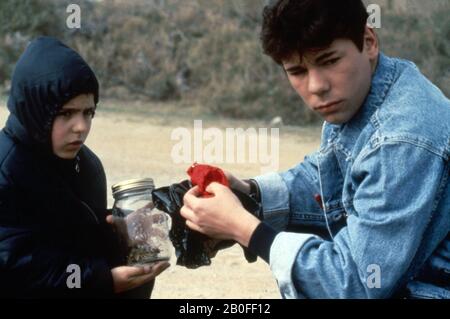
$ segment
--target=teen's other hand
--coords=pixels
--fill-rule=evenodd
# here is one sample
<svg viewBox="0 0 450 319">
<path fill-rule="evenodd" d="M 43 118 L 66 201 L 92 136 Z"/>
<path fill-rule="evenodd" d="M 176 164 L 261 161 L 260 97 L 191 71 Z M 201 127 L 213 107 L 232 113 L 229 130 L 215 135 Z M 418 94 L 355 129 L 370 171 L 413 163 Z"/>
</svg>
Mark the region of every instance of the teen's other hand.
<svg viewBox="0 0 450 319">
<path fill-rule="evenodd" d="M 224 173 L 228 180 L 229 184 L 231 188 L 236 189 L 248 195 L 249 194 L 251 189 L 249 183 L 240 179 L 239 179 L 233 175 L 229 172 L 228 171 L 224 171 Z"/>
<path fill-rule="evenodd" d="M 141 266 L 122 266 L 111 269 L 111 273 L 113 278 L 114 290 L 115 293 L 119 293 L 127 291 L 138 287 L 146 283 L 151 281 L 157 277 L 161 273 L 171 265 L 167 262 L 159 262 L 154 264 Z"/>
<path fill-rule="evenodd" d="M 126 221 L 124 218 L 115 218 L 111 215 L 106 216 L 106 222 L 111 225 L 114 233 L 116 234 L 118 241 L 120 249 L 125 254 L 131 244 L 130 239 L 128 233 L 128 229 Z"/>
</svg>

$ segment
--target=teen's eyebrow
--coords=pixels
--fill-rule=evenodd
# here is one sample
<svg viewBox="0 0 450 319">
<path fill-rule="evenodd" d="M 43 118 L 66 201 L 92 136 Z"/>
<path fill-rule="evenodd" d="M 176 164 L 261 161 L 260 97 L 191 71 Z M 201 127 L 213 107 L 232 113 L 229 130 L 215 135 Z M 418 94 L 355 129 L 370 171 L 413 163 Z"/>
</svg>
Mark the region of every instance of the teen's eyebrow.
<svg viewBox="0 0 450 319">
<path fill-rule="evenodd" d="M 94 106 L 90 106 L 92 107 L 89 107 L 82 109 L 67 107 L 61 109 L 60 111 L 70 111 L 74 112 L 90 110 L 97 108 Z"/>
<path fill-rule="evenodd" d="M 315 59 L 315 63 L 319 63 L 333 55 L 338 51 L 334 50 L 330 52 L 327 52 L 321 55 Z"/>
<path fill-rule="evenodd" d="M 307 70 L 304 67 L 297 65 L 294 66 L 290 67 L 286 69 L 285 70 L 285 71 L 290 73 L 295 72 Z"/>
</svg>

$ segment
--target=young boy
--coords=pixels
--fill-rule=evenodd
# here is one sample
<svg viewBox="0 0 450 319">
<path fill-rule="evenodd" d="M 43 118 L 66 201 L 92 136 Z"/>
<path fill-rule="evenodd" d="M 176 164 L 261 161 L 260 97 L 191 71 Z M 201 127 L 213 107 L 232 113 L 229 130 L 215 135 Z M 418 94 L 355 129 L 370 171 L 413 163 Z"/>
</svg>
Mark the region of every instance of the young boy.
<svg viewBox="0 0 450 319">
<path fill-rule="evenodd" d="M 198 189 L 194 188 L 186 194 L 182 214 L 191 228 L 220 239 L 234 239 L 269 262 L 282 294 L 285 298 L 450 298 L 450 194 L 449 179 L 450 133 L 450 103 L 440 90 L 426 79 L 413 63 L 380 54 L 377 36 L 366 24 L 368 14 L 361 0 L 279 0 L 264 9 L 262 40 L 264 51 L 283 67 L 292 86 L 308 107 L 325 119 L 320 149 L 294 168 L 281 174 L 272 173 L 244 183 L 229 174 L 232 186 L 258 195 L 263 206 L 259 219 L 245 211 L 230 191 L 221 185 L 213 184 L 206 190 L 216 196 L 208 199 L 198 198 Z"/>
<path fill-rule="evenodd" d="M 5 127 L 0 133 L 0 297 L 15 298 L 70 298 L 75 297 L 102 298 L 127 297 L 132 293 L 134 297 L 149 298 L 152 280 L 167 267 L 167 262 L 152 266 L 138 267 L 119 266 L 124 261 L 113 245 L 116 241 L 110 225 L 106 224 L 106 178 L 101 162 L 97 157 L 84 143 L 89 133 L 99 97 L 99 86 L 93 71 L 77 53 L 54 38 L 40 37 L 29 44 L 15 67 L 8 104 L 10 114 Z M 144 287 L 139 296 L 136 292 L 137 287 Z"/>
</svg>

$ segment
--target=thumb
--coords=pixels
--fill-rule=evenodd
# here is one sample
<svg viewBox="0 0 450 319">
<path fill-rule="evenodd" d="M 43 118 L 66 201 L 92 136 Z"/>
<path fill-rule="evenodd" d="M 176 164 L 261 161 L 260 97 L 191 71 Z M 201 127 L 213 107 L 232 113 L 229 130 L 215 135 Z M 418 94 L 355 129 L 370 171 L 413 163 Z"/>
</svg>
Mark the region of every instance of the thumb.
<svg viewBox="0 0 450 319">
<path fill-rule="evenodd" d="M 220 191 L 227 187 L 219 183 L 215 182 L 213 182 L 207 186 L 206 190 L 208 193 L 215 194 Z"/>
<path fill-rule="evenodd" d="M 201 194 L 200 189 L 198 186 L 195 186 L 193 187 L 189 190 L 187 191 L 189 192 L 185 193 L 191 195 L 195 197 L 200 197 Z"/>
</svg>

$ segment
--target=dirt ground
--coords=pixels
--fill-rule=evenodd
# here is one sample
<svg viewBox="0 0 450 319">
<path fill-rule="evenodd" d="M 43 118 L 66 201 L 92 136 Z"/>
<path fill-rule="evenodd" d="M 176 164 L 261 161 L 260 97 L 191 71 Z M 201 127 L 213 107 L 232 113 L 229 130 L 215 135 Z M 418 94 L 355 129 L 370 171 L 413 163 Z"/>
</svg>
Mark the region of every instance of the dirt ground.
<svg viewBox="0 0 450 319">
<path fill-rule="evenodd" d="M 203 119 L 203 128 L 216 127 L 220 129 L 231 128 L 268 127 L 268 124 L 261 121 L 247 121 L 227 120 L 209 116 L 202 118 L 197 115 L 189 108 L 164 109 L 163 105 L 155 105 L 145 108 L 127 106 L 131 111 L 124 111 L 126 105 L 119 102 L 111 102 L 109 107 L 107 102 L 98 111 L 89 137 L 86 144 L 100 157 L 104 165 L 108 180 L 108 197 L 109 207 L 113 204 L 110 186 L 126 179 L 149 177 L 153 178 L 157 187 L 166 185 L 186 179 L 186 170 L 189 164 L 174 164 L 170 153 L 177 141 L 171 140 L 171 132 L 178 127 L 184 127 L 192 131 L 195 119 Z M 261 260 L 250 264 L 245 260 L 242 249 L 238 244 L 231 248 L 218 253 L 211 265 L 194 270 L 189 270 L 176 265 L 176 260 L 172 258 L 171 267 L 158 277 L 152 298 L 191 299 L 216 298 L 233 298 L 240 299 L 257 298 L 280 299 L 276 283 L 272 276 L 268 265 Z M 302 160 L 304 156 L 318 147 L 320 134 L 320 127 L 303 128 L 281 126 L 280 130 L 279 147 L 279 171 L 286 170 Z M 245 178 L 260 175 L 261 164 L 220 164 L 221 167 L 232 172 L 238 177 Z M 5 107 L 0 106 L 0 123 L 2 127 L 8 114 Z"/>
</svg>

